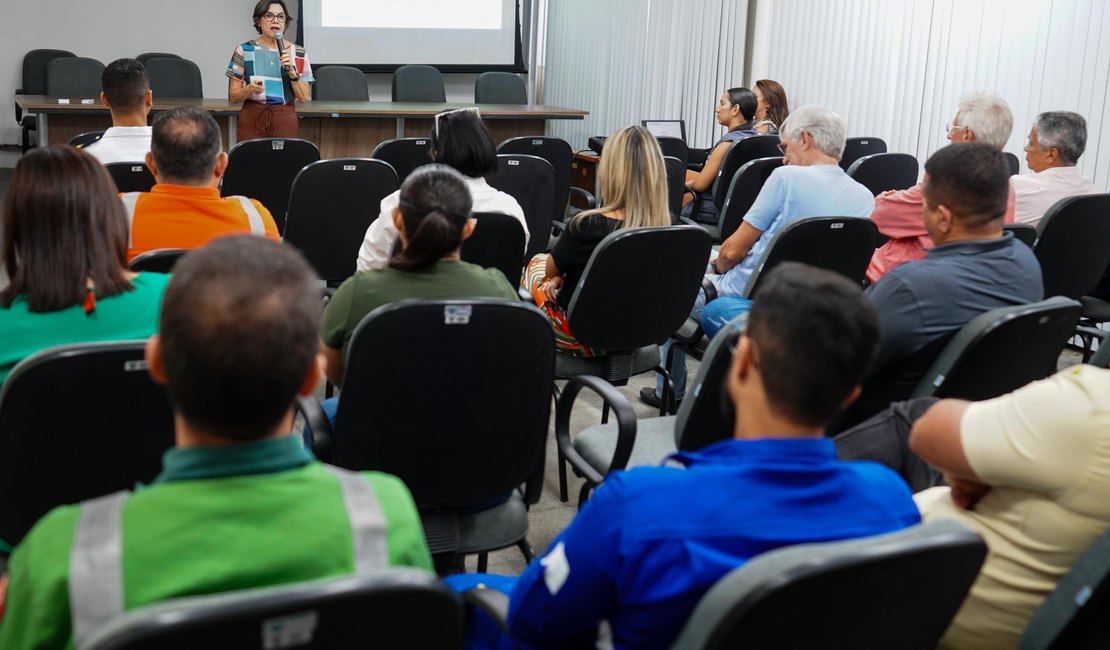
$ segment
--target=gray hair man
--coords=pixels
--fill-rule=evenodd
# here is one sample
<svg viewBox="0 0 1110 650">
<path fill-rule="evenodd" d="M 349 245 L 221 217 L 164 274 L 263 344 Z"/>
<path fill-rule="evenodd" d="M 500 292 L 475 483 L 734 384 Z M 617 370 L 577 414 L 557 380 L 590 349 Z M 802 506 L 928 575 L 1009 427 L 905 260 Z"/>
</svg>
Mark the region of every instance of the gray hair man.
<svg viewBox="0 0 1110 650">
<path fill-rule="evenodd" d="M 1076 166 L 1085 149 L 1087 134 L 1086 120 L 1078 113 L 1066 111 L 1051 111 L 1040 114 L 1030 130 L 1025 148 L 1027 165 L 1035 173 L 1011 177 L 1011 184 L 1015 197 L 1014 221 L 1036 226 L 1051 206 L 1063 198 L 1100 192 L 1088 179 L 1084 177 Z"/>
</svg>

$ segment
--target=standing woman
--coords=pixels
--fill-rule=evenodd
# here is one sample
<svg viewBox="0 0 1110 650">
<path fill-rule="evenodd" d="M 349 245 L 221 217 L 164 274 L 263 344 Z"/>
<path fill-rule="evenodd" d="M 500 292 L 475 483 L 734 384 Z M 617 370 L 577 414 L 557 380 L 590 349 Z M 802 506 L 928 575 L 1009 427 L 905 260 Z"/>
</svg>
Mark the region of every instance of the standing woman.
<svg viewBox="0 0 1110 650">
<path fill-rule="evenodd" d="M 758 103 L 753 127 L 759 134 L 778 134 L 779 128 L 789 114 L 788 102 L 784 88 L 777 82 L 769 79 L 763 79 L 756 82 L 754 92 Z"/>
<path fill-rule="evenodd" d="M 285 35 L 286 29 L 294 20 L 286 7 L 285 0 L 262 0 L 255 5 L 253 13 L 253 25 L 260 37 L 239 45 L 236 49 L 225 73 L 229 78 L 229 100 L 235 102 L 244 102 L 238 118 L 238 141 L 267 137 L 297 138 L 299 131 L 295 103 L 310 101 L 310 84 L 314 81 L 311 66 L 302 47 L 285 39 L 280 55 L 276 34 Z"/>
</svg>

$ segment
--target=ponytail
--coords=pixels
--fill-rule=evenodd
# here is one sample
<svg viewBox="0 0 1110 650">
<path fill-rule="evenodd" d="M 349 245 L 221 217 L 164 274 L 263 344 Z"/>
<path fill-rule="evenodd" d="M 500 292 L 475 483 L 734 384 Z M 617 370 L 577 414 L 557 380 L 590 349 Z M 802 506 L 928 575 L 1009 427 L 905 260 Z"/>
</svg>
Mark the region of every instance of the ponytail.
<svg viewBox="0 0 1110 650">
<path fill-rule="evenodd" d="M 459 249 L 463 240 L 463 232 L 470 217 L 472 202 L 468 189 L 460 173 L 439 163 L 420 167 L 407 178 L 400 191 L 399 206 L 407 242 L 403 250 L 395 250 L 389 261 L 389 267 L 407 271 L 414 271 L 429 268 L 439 260 Z"/>
<path fill-rule="evenodd" d="M 408 235 L 408 246 L 396 252 L 389 261 L 389 267 L 406 271 L 414 271 L 429 268 L 442 258 L 460 247 L 462 243 L 462 230 L 457 217 L 452 217 L 440 210 L 432 210 L 416 223 L 415 231 Z M 410 220 L 405 219 L 406 227 Z"/>
</svg>

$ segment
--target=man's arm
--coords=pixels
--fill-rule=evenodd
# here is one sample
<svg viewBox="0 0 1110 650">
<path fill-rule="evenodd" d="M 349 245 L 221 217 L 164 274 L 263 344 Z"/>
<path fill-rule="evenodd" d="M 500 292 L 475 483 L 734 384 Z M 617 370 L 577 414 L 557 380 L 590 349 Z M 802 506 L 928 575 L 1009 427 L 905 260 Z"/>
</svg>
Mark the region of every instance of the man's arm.
<svg viewBox="0 0 1110 650">
<path fill-rule="evenodd" d="M 897 268 L 866 289 L 865 294 L 876 308 L 880 323 L 880 344 L 878 353 L 872 368 L 872 374 L 879 372 L 891 363 L 910 354 L 920 347 L 923 322 L 917 303 L 916 297 L 908 284 L 901 279 Z"/>
<path fill-rule="evenodd" d="M 752 247 L 764 232 L 752 226 L 746 221 L 742 221 L 739 228 L 721 244 L 716 260 L 712 264 L 718 273 L 725 273 L 742 261 L 750 252 Z"/>
<path fill-rule="evenodd" d="M 968 460 L 963 447 L 961 423 L 964 413 L 971 402 L 953 399 L 945 399 L 935 404 L 916 422 L 911 432 L 909 443 L 912 451 L 931 465 L 942 471 L 951 488 L 951 497 L 957 506 L 970 510 L 991 490 L 991 486 L 981 480 L 975 473 Z"/>
<path fill-rule="evenodd" d="M 714 265 L 719 273 L 725 273 L 745 258 L 750 252 L 755 243 L 780 215 L 785 198 L 784 176 L 786 168 L 780 168 L 773 171 L 743 219 L 738 229 L 721 246 Z"/>
<path fill-rule="evenodd" d="M 870 217 L 882 234 L 892 238 L 910 238 L 928 236 L 923 217 L 923 196 L 920 184 L 904 190 L 890 191 L 882 193 L 875 198 L 875 205 Z"/>
</svg>

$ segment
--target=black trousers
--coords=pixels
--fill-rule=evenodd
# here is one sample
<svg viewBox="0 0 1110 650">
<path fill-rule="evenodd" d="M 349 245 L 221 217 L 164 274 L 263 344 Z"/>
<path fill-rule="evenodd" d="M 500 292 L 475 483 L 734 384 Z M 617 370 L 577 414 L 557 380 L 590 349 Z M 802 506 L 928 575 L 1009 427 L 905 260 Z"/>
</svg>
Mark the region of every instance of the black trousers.
<svg viewBox="0 0 1110 650">
<path fill-rule="evenodd" d="M 909 446 L 908 439 L 914 422 L 938 400 L 932 397 L 924 397 L 895 403 L 883 411 L 836 436 L 834 440 L 839 460 L 870 460 L 886 465 L 901 475 L 915 493 L 931 487 L 946 484 L 941 473 L 913 453 Z"/>
</svg>

